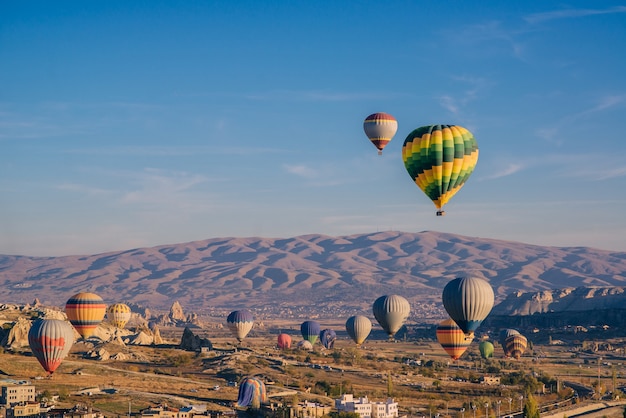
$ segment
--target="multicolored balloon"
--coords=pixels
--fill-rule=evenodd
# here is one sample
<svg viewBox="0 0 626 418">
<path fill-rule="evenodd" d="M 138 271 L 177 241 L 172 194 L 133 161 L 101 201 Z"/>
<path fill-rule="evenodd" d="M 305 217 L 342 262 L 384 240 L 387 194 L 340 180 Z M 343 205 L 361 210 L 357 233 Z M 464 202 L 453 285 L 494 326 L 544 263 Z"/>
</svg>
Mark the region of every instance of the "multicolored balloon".
<svg viewBox="0 0 626 418">
<path fill-rule="evenodd" d="M 509 328 L 508 329 L 504 329 L 500 331 L 499 336 L 498 342 L 499 342 L 503 350 L 504 353 L 505 351 L 506 339 L 511 336 L 514 335 L 520 335 L 519 331 Z"/>
<path fill-rule="evenodd" d="M 287 349 L 291 348 L 292 340 L 291 336 L 287 334 L 283 333 L 282 333 L 278 335 L 277 340 L 277 345 L 279 349 Z"/>
<path fill-rule="evenodd" d="M 245 338 L 253 327 L 254 322 L 254 318 L 251 312 L 247 310 L 238 310 L 230 313 L 227 318 L 227 325 L 230 330 L 240 343 Z"/>
<path fill-rule="evenodd" d="M 458 360 L 471 344 L 473 337 L 471 336 L 467 336 L 459 326 L 451 319 L 446 319 L 439 324 L 436 329 L 436 336 L 439 343 L 449 356 L 454 360 Z"/>
<path fill-rule="evenodd" d="M 39 319 L 34 321 L 28 333 L 28 340 L 31 350 L 41 365 L 50 375 L 56 370 L 63 360 L 68 354 L 74 342 L 75 334 L 71 324 L 63 320 L 53 319 Z"/>
<path fill-rule="evenodd" d="M 86 292 L 81 292 L 71 297 L 67 302 L 65 308 L 65 312 L 70 322 L 82 337 L 86 339 L 93 335 L 98 325 L 103 321 L 106 311 L 106 305 L 101 297 L 94 293 Z"/>
<path fill-rule="evenodd" d="M 301 324 L 301 333 L 303 338 L 311 343 L 313 346 L 316 342 L 320 333 L 320 326 L 319 322 L 315 321 L 306 321 Z"/>
<path fill-rule="evenodd" d="M 366 317 L 362 315 L 357 315 L 349 318 L 348 319 L 345 324 L 347 333 L 351 337 L 358 347 L 366 340 L 369 335 L 371 331 L 372 325 L 371 321 Z"/>
<path fill-rule="evenodd" d="M 331 329 L 325 329 L 320 332 L 320 336 L 319 336 L 322 346 L 327 349 L 333 349 L 337 336 L 335 331 Z"/>
<path fill-rule="evenodd" d="M 442 299 L 444 307 L 448 314 L 466 334 L 472 334 L 489 314 L 494 304 L 494 293 L 490 284 L 484 279 L 473 277 L 455 278 L 447 283 L 443 290 Z"/>
<path fill-rule="evenodd" d="M 245 377 L 239 384 L 239 388 L 237 404 L 240 407 L 248 407 L 259 408 L 261 404 L 267 402 L 267 393 L 265 385 L 263 381 L 257 377 Z"/>
<path fill-rule="evenodd" d="M 527 338 L 520 334 L 512 335 L 506 338 L 505 343 L 505 354 L 507 357 L 511 357 L 515 359 L 519 359 L 525 351 L 527 346 Z"/>
<path fill-rule="evenodd" d="M 123 329 L 130 319 L 131 317 L 131 308 L 127 305 L 123 303 L 115 303 L 117 304 L 110 305 L 107 310 L 107 318 L 109 322 L 119 329 Z"/>
<path fill-rule="evenodd" d="M 397 121 L 394 117 L 386 113 L 380 112 L 369 115 L 364 121 L 363 126 L 366 135 L 378 150 L 378 154 L 381 155 L 383 149 L 396 134 L 398 127 Z"/>
<path fill-rule="evenodd" d="M 487 359 L 493 357 L 495 351 L 494 346 L 491 342 L 487 341 L 482 341 L 479 345 L 479 351 L 483 359 Z"/>
<path fill-rule="evenodd" d="M 393 340 L 393 336 L 397 333 L 404 324 L 410 313 L 410 304 L 404 297 L 397 295 L 387 295 L 377 298 L 373 305 L 373 314 L 377 321 L 388 335 L 390 340 Z"/>
<path fill-rule="evenodd" d="M 417 185 L 433 202 L 438 210 L 437 216 L 445 214 L 442 208 L 464 185 L 472 173 L 477 163 L 479 151 L 476 141 L 471 132 L 461 126 L 451 125 L 432 125 L 420 127 L 411 132 L 404 141 L 402 152 L 402 159 L 409 174 Z"/>
</svg>

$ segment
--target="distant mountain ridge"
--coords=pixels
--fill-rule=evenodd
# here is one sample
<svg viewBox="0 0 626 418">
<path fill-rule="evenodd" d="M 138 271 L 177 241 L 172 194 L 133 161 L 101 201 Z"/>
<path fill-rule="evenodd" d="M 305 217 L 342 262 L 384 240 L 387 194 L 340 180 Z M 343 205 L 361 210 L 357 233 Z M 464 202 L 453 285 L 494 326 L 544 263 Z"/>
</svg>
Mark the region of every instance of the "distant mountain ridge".
<svg viewBox="0 0 626 418">
<path fill-rule="evenodd" d="M 258 307 L 314 308 L 321 310 L 351 307 L 369 310 L 374 299 L 381 294 L 400 293 L 414 303 L 439 303 L 442 289 L 448 281 L 458 276 L 471 275 L 485 278 L 492 284 L 498 302 L 515 292 L 539 292 L 553 289 L 588 286 L 626 286 L 626 253 L 581 247 L 561 248 L 427 231 L 415 233 L 390 231 L 337 237 L 314 234 L 282 239 L 253 237 L 247 238 L 215 238 L 199 241 L 93 255 L 50 257 L 0 256 L 0 279 L 3 283 L 2 302 L 26 303 L 38 298 L 42 304 L 62 306 L 71 295 L 80 291 L 93 291 L 102 296 L 106 302 L 126 301 L 157 309 L 167 309 L 177 300 L 187 309 Z"/>
</svg>

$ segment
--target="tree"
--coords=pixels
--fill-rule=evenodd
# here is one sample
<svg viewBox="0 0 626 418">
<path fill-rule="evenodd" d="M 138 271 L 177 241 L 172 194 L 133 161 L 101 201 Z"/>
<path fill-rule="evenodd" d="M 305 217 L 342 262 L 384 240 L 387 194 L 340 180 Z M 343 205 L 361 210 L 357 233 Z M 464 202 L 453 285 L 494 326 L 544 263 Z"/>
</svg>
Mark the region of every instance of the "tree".
<svg viewBox="0 0 626 418">
<path fill-rule="evenodd" d="M 523 410 L 523 418 L 540 418 L 540 414 L 539 410 L 538 405 L 532 394 L 527 392 L 526 399 Z"/>
</svg>

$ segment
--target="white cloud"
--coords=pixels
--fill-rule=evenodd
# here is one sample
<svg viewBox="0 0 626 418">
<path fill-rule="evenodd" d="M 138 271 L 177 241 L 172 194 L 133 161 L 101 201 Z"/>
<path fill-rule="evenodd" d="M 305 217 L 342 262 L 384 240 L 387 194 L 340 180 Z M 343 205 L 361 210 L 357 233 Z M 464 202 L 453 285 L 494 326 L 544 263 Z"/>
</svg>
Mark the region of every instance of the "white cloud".
<svg viewBox="0 0 626 418">
<path fill-rule="evenodd" d="M 288 173 L 292 174 L 308 179 L 312 179 L 317 178 L 319 174 L 316 170 L 305 165 L 294 165 L 284 164 L 283 167 Z"/>
<path fill-rule="evenodd" d="M 479 180 L 490 180 L 497 179 L 508 176 L 512 175 L 521 171 L 526 168 L 526 165 L 521 163 L 510 163 L 504 168 L 489 175 L 480 178 Z"/>
<path fill-rule="evenodd" d="M 552 12 L 537 13 L 524 17 L 524 20 L 532 24 L 544 22 L 553 20 L 562 19 L 577 18 L 598 15 L 620 13 L 626 13 L 626 6 L 617 6 L 606 9 L 571 9 L 551 11 Z"/>
</svg>

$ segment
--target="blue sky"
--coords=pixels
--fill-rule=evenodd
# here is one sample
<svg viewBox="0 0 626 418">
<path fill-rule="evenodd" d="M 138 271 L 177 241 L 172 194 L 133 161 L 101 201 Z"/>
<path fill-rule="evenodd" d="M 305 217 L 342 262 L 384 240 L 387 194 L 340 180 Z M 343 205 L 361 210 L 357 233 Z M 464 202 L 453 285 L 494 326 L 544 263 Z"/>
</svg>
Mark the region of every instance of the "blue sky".
<svg viewBox="0 0 626 418">
<path fill-rule="evenodd" d="M 597 1 L 460 2 L 410 1 L 180 1 L 57 1 L 2 1 L 0 13 L 0 253 L 47 256 L 96 253 L 222 237 L 289 237 L 311 233 L 346 235 L 394 229 L 411 232 L 430 230 L 556 246 L 587 246 L 626 252 L 626 3 Z M 446 217 L 435 217 L 435 207 L 412 182 L 401 161 L 401 146 L 408 133 L 421 125 L 458 124 L 473 131 L 481 151 L 472 177 L 446 207 Z M 399 131 L 380 157 L 362 132 L 363 118 L 373 112 L 389 112 L 398 119 Z"/>
</svg>

